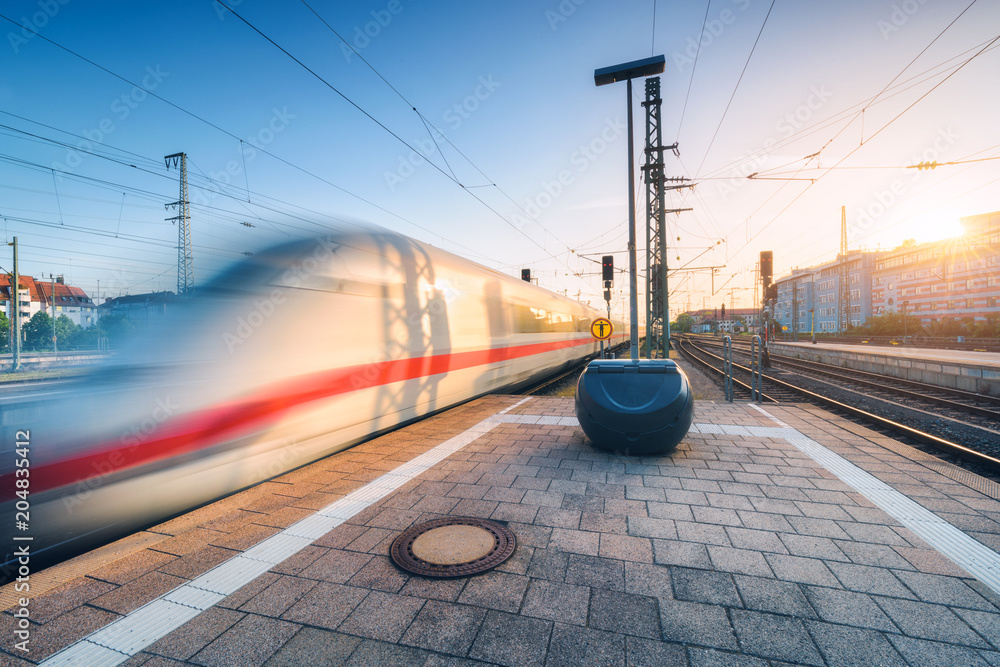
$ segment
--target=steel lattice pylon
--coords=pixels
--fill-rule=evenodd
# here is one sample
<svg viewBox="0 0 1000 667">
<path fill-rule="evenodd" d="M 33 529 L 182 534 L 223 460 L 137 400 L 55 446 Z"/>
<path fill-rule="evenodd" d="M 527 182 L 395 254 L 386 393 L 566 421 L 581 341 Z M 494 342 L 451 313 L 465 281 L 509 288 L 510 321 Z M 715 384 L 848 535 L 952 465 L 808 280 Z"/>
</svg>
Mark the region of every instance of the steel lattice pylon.
<svg viewBox="0 0 1000 667">
<path fill-rule="evenodd" d="M 168 169 L 172 166 L 180 166 L 180 188 L 179 201 L 166 205 L 178 207 L 178 215 L 166 220 L 178 223 L 178 258 L 177 291 L 178 295 L 184 294 L 193 289 L 194 285 L 193 276 L 193 262 L 191 238 L 189 202 L 186 162 L 186 153 L 177 153 L 164 157 Z"/>
<path fill-rule="evenodd" d="M 669 314 L 667 284 L 667 249 L 664 214 L 664 171 L 662 138 L 660 118 L 661 102 L 659 77 L 649 77 L 645 83 L 646 98 L 642 105 L 646 108 L 646 143 L 645 148 L 646 162 L 643 167 L 647 193 L 647 214 L 646 237 L 647 251 L 646 274 L 646 290 L 647 300 L 645 357 L 650 358 L 669 358 Z"/>
</svg>

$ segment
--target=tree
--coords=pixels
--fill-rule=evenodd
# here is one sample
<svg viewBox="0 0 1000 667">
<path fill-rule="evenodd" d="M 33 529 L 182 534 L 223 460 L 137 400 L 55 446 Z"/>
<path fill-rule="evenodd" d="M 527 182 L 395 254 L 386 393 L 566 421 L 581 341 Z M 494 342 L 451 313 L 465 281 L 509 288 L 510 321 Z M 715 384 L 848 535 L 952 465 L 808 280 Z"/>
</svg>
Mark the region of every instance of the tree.
<svg viewBox="0 0 1000 667">
<path fill-rule="evenodd" d="M 39 311 L 27 322 L 22 325 L 22 331 L 24 338 L 24 346 L 29 350 L 39 351 L 52 349 L 52 319 L 46 312 Z"/>
<path fill-rule="evenodd" d="M 135 324 L 124 315 L 112 313 L 101 318 L 100 323 L 100 335 L 107 338 L 109 343 L 113 347 L 117 347 L 124 343 L 135 332 Z"/>
<path fill-rule="evenodd" d="M 10 352 L 10 339 L 11 328 L 12 324 L 4 312 L 0 312 L 0 353 L 5 353 Z"/>
<path fill-rule="evenodd" d="M 887 337 L 908 335 L 912 336 L 917 334 L 922 330 L 922 326 L 918 318 L 909 314 L 905 315 L 905 324 L 902 312 L 889 312 L 882 315 L 874 316 L 868 319 L 863 326 L 850 328 L 851 335 L 873 336 L 882 336 Z"/>
<path fill-rule="evenodd" d="M 672 332 L 677 333 L 690 333 L 695 320 L 694 317 L 687 313 L 678 314 L 677 320 L 671 324 Z"/>
<path fill-rule="evenodd" d="M 71 349 L 75 348 L 75 342 L 79 331 L 83 329 L 64 314 L 57 316 L 55 324 L 57 342 L 58 349 Z"/>
<path fill-rule="evenodd" d="M 971 328 L 970 335 L 979 338 L 1000 338 L 1000 315 L 996 314 L 991 314 L 987 316 L 985 321 L 976 322 Z"/>
</svg>

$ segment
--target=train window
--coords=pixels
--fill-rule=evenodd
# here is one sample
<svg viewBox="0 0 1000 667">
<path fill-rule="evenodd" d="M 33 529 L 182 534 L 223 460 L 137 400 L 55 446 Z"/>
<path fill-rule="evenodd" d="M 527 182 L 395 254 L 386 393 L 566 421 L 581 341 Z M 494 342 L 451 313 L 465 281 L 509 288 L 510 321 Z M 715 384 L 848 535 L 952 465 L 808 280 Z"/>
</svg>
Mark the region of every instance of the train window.
<svg viewBox="0 0 1000 667">
<path fill-rule="evenodd" d="M 516 333 L 538 333 L 544 331 L 546 312 L 544 309 L 533 308 L 527 306 L 513 305 L 514 315 L 514 329 Z"/>
<path fill-rule="evenodd" d="M 549 326 L 546 331 L 559 332 L 570 332 L 574 331 L 574 325 L 572 316 L 562 313 L 557 313 L 549 311 Z"/>
<path fill-rule="evenodd" d="M 548 310 L 543 308 L 515 305 L 513 309 L 514 329 L 516 333 L 570 332 L 579 330 L 580 323 L 574 321 L 574 317 L 568 314 Z M 583 321 L 584 331 L 589 330 L 589 321 L 584 318 L 576 318 Z"/>
</svg>

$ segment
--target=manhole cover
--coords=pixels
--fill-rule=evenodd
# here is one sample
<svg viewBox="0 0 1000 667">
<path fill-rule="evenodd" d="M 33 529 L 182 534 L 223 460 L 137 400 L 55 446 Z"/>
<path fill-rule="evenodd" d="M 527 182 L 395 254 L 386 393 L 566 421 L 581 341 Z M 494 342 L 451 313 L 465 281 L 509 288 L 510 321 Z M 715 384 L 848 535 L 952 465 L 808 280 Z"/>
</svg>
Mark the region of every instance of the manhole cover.
<svg viewBox="0 0 1000 667">
<path fill-rule="evenodd" d="M 516 546 L 516 539 L 512 532 L 499 523 L 482 519 L 467 517 L 454 517 L 434 520 L 409 528 L 398 536 L 391 545 L 390 554 L 394 562 L 404 570 L 427 577 L 446 578 L 469 576 L 483 572 L 498 566 L 513 554 Z"/>
</svg>

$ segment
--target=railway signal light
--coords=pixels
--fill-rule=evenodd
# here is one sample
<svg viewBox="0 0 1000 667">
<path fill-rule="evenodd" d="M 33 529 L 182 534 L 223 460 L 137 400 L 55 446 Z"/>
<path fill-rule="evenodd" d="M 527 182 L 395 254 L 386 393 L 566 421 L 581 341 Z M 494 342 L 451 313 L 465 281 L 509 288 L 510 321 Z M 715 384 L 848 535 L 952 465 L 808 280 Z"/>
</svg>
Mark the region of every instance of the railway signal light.
<svg viewBox="0 0 1000 667">
<path fill-rule="evenodd" d="M 531 283 L 531 273 L 530 269 L 521 269 L 521 280 Z"/>
<path fill-rule="evenodd" d="M 606 286 L 610 287 L 609 283 L 613 281 L 614 277 L 614 259 L 613 255 L 602 256 L 602 278 Z"/>
<path fill-rule="evenodd" d="M 760 256 L 760 275 L 762 283 L 766 287 L 771 284 L 773 273 L 773 251 L 761 251 Z"/>
</svg>

